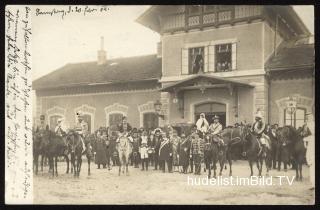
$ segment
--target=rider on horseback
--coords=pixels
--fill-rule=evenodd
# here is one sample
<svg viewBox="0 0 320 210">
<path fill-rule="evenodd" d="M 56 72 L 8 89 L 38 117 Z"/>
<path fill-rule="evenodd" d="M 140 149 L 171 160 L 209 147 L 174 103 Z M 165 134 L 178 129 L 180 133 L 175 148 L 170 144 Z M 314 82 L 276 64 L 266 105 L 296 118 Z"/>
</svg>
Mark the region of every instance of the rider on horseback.
<svg viewBox="0 0 320 210">
<path fill-rule="evenodd" d="M 88 124 L 83 120 L 83 116 L 82 111 L 81 113 L 80 111 L 76 113 L 78 120 L 78 121 L 75 127 L 75 130 L 80 136 L 81 141 L 83 148 L 84 151 L 86 148 L 85 146 L 84 139 L 88 132 Z"/>
<path fill-rule="evenodd" d="M 40 118 L 40 124 L 38 127 L 37 125 L 36 132 L 37 133 L 41 131 L 49 130 L 49 126 L 45 124 L 45 115 L 41 115 Z"/>
<path fill-rule="evenodd" d="M 62 137 L 66 135 L 65 128 L 64 129 L 62 123 L 63 119 L 61 118 L 57 120 L 57 125 L 55 129 L 55 131 L 56 135 Z"/>
<path fill-rule="evenodd" d="M 200 118 L 197 120 L 196 125 L 200 137 L 203 138 L 204 134 L 208 131 L 209 125 L 208 121 L 206 120 L 205 115 L 206 114 L 202 113 L 200 114 Z"/>
<path fill-rule="evenodd" d="M 123 122 L 118 125 L 118 131 L 120 132 L 119 136 L 116 141 L 117 143 L 119 142 L 119 138 L 122 136 L 128 137 L 131 143 L 133 142 L 133 138 L 131 137 L 130 133 L 132 129 L 131 125 L 127 122 L 127 117 L 123 116 L 122 121 Z"/>
<path fill-rule="evenodd" d="M 251 128 L 252 132 L 256 135 L 257 138 L 261 148 L 259 154 L 262 152 L 262 154 L 265 158 L 266 156 L 267 142 L 268 138 L 265 134 L 264 132 L 266 128 L 266 124 L 263 121 L 263 117 L 261 112 L 259 110 L 255 115 L 255 121 L 253 124 Z"/>
<path fill-rule="evenodd" d="M 218 142 L 223 144 L 223 140 L 220 135 L 220 134 L 222 130 L 222 125 L 219 121 L 219 116 L 215 115 L 212 119 L 213 119 L 213 123 L 210 125 L 209 130 L 209 131 L 213 136 L 214 141 Z"/>
</svg>

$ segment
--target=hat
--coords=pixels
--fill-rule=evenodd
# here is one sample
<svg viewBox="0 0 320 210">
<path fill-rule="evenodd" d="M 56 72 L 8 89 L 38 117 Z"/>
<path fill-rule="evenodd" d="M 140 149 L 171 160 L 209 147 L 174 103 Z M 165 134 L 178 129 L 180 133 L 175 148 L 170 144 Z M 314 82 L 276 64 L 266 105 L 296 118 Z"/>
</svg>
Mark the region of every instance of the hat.
<svg viewBox="0 0 320 210">
<path fill-rule="evenodd" d="M 212 117 L 213 121 L 215 119 L 220 119 L 218 115 L 214 115 L 213 119 Z"/>
<path fill-rule="evenodd" d="M 154 133 L 158 133 L 156 132 L 162 133 L 162 130 L 160 128 L 156 128 L 154 131 Z"/>
<path fill-rule="evenodd" d="M 132 131 L 132 133 L 138 133 L 138 129 L 137 128 L 133 128 Z"/>
<path fill-rule="evenodd" d="M 58 122 L 62 122 L 63 120 L 63 118 L 60 118 L 56 121 Z"/>
<path fill-rule="evenodd" d="M 205 117 L 205 115 L 206 114 L 202 113 L 199 115 Z"/>
<path fill-rule="evenodd" d="M 255 115 L 256 118 L 261 118 L 262 120 L 263 117 L 261 112 L 259 110 Z"/>
<path fill-rule="evenodd" d="M 83 115 L 81 111 L 77 111 L 79 112 L 76 112 L 76 114 L 78 118 L 82 118 L 82 114 Z"/>
<path fill-rule="evenodd" d="M 40 120 L 45 120 L 45 115 L 40 115 Z"/>
</svg>

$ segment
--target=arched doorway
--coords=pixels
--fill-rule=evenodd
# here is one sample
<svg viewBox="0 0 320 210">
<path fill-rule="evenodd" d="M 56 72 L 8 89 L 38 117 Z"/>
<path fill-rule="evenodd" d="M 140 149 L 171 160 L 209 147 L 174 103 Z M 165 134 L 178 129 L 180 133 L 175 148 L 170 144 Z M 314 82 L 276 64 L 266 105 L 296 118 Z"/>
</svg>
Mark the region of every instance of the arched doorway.
<svg viewBox="0 0 320 210">
<path fill-rule="evenodd" d="M 201 113 L 204 113 L 206 118 L 210 125 L 213 121 L 212 119 L 214 115 L 216 115 L 220 117 L 220 122 L 223 126 L 224 128 L 226 125 L 226 105 L 222 103 L 212 102 L 204 102 L 206 103 L 202 103 L 195 106 L 194 111 L 195 119 L 195 123 L 199 118 Z"/>
</svg>

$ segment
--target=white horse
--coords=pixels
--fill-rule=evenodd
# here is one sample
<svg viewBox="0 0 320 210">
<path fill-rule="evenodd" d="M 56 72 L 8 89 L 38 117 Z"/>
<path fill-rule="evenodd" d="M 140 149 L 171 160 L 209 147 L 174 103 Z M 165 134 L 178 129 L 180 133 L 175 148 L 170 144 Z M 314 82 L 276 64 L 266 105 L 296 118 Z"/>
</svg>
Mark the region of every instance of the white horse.
<svg viewBox="0 0 320 210">
<path fill-rule="evenodd" d="M 119 169 L 119 177 L 121 173 L 121 167 L 123 168 L 122 173 L 124 173 L 126 167 L 126 175 L 129 175 L 128 168 L 130 154 L 132 153 L 132 146 L 130 141 L 128 137 L 124 136 L 120 136 L 118 140 L 117 149 L 119 156 L 119 163 L 120 161 Z"/>
</svg>

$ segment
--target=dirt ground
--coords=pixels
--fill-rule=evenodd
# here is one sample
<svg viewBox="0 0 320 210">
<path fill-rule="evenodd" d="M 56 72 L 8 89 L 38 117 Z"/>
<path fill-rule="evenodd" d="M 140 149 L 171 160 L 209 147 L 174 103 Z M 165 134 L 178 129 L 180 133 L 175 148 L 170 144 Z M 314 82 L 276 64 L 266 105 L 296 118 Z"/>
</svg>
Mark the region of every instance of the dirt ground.
<svg viewBox="0 0 320 210">
<path fill-rule="evenodd" d="M 306 204 L 314 204 L 314 193 L 308 180 L 309 170 L 305 165 L 303 169 L 304 178 L 302 182 L 296 182 L 295 180 L 291 186 L 284 177 L 281 185 L 277 176 L 288 176 L 290 181 L 295 174 L 295 170 L 288 170 L 288 172 L 272 170 L 269 174 L 269 180 L 272 176 L 272 186 L 262 185 L 257 185 L 253 186 L 245 185 L 238 186 L 237 184 L 224 186 L 210 185 L 210 180 L 208 185 L 191 185 L 191 178 L 201 178 L 206 179 L 206 173 L 202 172 L 201 176 L 196 176 L 192 174 L 181 174 L 177 172 L 171 173 L 163 173 L 160 171 L 154 171 L 153 167 L 149 167 L 149 171 L 145 171 L 129 166 L 129 176 L 122 175 L 118 177 L 118 167 L 113 167 L 110 171 L 106 169 L 97 169 L 96 165 L 91 165 L 91 175 L 87 176 L 87 165 L 86 160 L 84 160 L 81 173 L 79 178 L 75 178 L 70 174 L 65 174 L 66 165 L 63 161 L 58 163 L 59 176 L 53 178 L 48 175 L 48 168 L 34 176 L 34 204 L 202 204 L 206 205 L 215 204 L 229 205 L 240 204 Z M 249 178 L 249 167 L 247 161 L 235 161 L 233 167 L 233 178 L 242 177 Z M 229 179 L 228 170 L 224 170 L 222 178 Z M 256 166 L 255 169 L 255 174 L 257 174 Z M 262 178 L 255 180 L 262 180 Z"/>
</svg>

